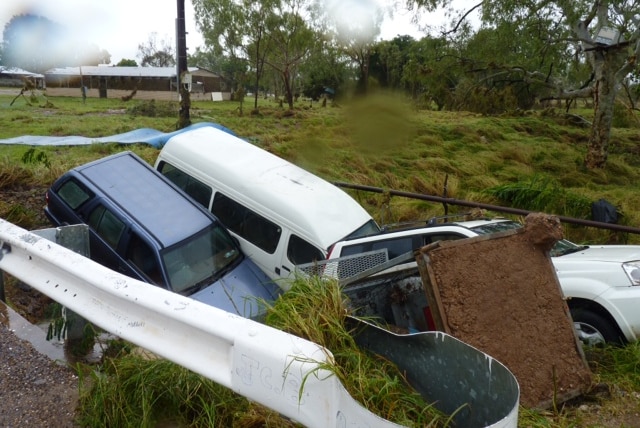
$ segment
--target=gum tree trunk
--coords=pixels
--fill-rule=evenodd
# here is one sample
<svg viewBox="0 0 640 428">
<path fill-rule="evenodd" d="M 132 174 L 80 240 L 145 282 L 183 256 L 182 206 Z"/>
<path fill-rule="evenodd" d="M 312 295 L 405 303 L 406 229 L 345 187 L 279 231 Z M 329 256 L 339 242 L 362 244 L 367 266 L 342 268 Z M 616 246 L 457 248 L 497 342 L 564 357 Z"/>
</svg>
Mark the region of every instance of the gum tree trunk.
<svg viewBox="0 0 640 428">
<path fill-rule="evenodd" d="M 608 148 L 610 140 L 616 92 L 616 77 L 615 72 L 612 68 L 612 63 L 601 58 L 596 69 L 596 80 L 593 93 L 594 101 L 594 116 L 585 159 L 585 166 L 591 169 L 604 168 L 608 155 Z M 604 53 L 599 53 L 599 55 L 604 55 Z"/>
</svg>

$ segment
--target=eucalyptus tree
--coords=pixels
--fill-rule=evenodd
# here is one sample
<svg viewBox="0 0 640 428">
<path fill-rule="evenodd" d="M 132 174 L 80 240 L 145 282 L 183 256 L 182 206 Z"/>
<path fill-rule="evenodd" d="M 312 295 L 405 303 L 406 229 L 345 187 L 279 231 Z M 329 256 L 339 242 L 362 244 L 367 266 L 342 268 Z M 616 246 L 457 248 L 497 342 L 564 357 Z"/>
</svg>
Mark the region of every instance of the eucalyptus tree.
<svg viewBox="0 0 640 428">
<path fill-rule="evenodd" d="M 340 49 L 342 53 L 350 59 L 356 69 L 358 77 L 357 82 L 357 92 L 365 95 L 368 89 L 371 56 L 376 43 L 376 39 L 380 33 L 385 11 L 376 0 L 347 1 L 341 0 L 315 0 L 315 9 L 318 13 L 319 20 L 324 23 L 327 36 L 331 39 L 331 43 Z"/>
<path fill-rule="evenodd" d="M 247 76 L 247 61 L 235 57 L 231 57 L 225 54 L 216 54 L 213 50 L 208 47 L 204 49 L 197 47 L 194 53 L 188 56 L 188 63 L 192 65 L 218 73 L 223 79 L 223 83 L 226 88 L 233 89 L 245 85 Z"/>
<path fill-rule="evenodd" d="M 554 98 L 555 94 L 546 78 L 552 73 L 555 82 L 576 82 L 578 77 L 576 71 L 584 68 L 582 64 L 573 62 L 570 47 L 559 43 L 550 44 L 546 41 L 547 29 L 555 24 L 550 20 L 540 20 L 526 26 L 516 22 L 500 22 L 493 26 L 485 26 L 469 36 L 463 43 L 457 43 L 455 50 L 460 59 L 460 65 L 456 70 L 466 76 L 460 81 L 466 83 L 457 90 L 457 105 L 461 108 L 488 113 L 518 108 L 523 109 L 530 109 L 537 101 Z"/>
<path fill-rule="evenodd" d="M 306 60 L 300 65 L 299 72 L 304 95 L 313 99 L 318 99 L 324 96 L 333 96 L 340 97 L 345 91 L 345 86 L 352 76 L 352 73 L 349 67 L 350 60 L 342 54 L 340 50 L 332 43 L 328 43 L 326 39 L 320 38 L 316 44 L 314 44 Z"/>
<path fill-rule="evenodd" d="M 312 48 L 318 41 L 319 35 L 307 25 L 305 16 L 309 13 L 305 0 L 282 0 L 266 23 L 268 27 L 268 37 L 272 48 L 266 56 L 265 61 L 280 77 L 286 101 L 290 109 L 293 109 L 296 88 L 294 88 L 300 65 L 307 59 Z"/>
<path fill-rule="evenodd" d="M 206 45 L 212 49 L 215 54 L 219 55 L 224 54 L 233 61 L 240 60 L 246 61 L 254 76 L 254 109 L 258 108 L 258 96 L 260 85 L 260 81 L 264 73 L 266 55 L 271 50 L 270 39 L 267 35 L 267 22 L 273 19 L 274 13 L 281 0 L 192 0 L 194 8 L 197 26 L 202 34 Z"/>
<path fill-rule="evenodd" d="M 138 44 L 138 51 L 137 56 L 141 61 L 141 66 L 165 67 L 176 66 L 175 53 L 172 41 L 164 39 L 158 40 L 156 32 L 150 33 L 146 42 Z"/>
<path fill-rule="evenodd" d="M 437 110 L 456 108 L 455 97 L 456 87 L 463 78 L 464 74 L 459 50 L 446 38 L 426 36 L 409 46 L 406 55 L 406 61 L 402 69 L 402 81 L 408 91 L 416 102 L 433 103 Z"/>
<path fill-rule="evenodd" d="M 391 40 L 382 40 L 375 45 L 371 56 L 370 71 L 370 75 L 375 76 L 381 86 L 394 89 L 402 89 L 402 75 L 403 69 L 408 59 L 408 52 L 415 41 L 411 36 L 406 35 L 402 36 L 398 36 Z"/>
<path fill-rule="evenodd" d="M 567 55 L 572 55 L 579 59 L 575 63 L 588 65 L 590 73 L 586 81 L 578 82 L 568 80 L 569 70 L 557 67 L 546 64 L 544 68 L 521 69 L 521 73 L 530 81 L 535 81 L 547 87 L 550 92 L 550 98 L 569 100 L 580 98 L 592 98 L 594 107 L 594 113 L 584 165 L 589 168 L 603 168 L 607 161 L 615 99 L 622 82 L 638 67 L 637 58 L 640 53 L 640 0 L 552 0 L 536 1 L 498 0 L 482 0 L 460 15 L 466 17 L 466 12 L 475 9 L 481 10 L 482 25 L 494 27 L 504 23 L 513 23 L 514 32 L 533 27 L 539 31 L 538 38 L 549 46 L 562 46 Z M 440 6 L 451 6 L 451 0 L 405 0 L 408 6 L 432 10 Z"/>
</svg>

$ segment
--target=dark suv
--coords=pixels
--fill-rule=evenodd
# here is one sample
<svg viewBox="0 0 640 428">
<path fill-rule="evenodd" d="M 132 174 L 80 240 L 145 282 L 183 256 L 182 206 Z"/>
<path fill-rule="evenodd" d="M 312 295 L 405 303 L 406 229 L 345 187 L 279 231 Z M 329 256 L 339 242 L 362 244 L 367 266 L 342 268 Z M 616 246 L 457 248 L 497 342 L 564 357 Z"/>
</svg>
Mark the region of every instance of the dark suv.
<svg viewBox="0 0 640 428">
<path fill-rule="evenodd" d="M 172 184 L 136 154 L 126 151 L 74 168 L 55 181 L 46 194 L 45 214 L 54 226 L 87 223 L 90 231 L 90 257 L 108 268 L 139 280 L 154 284 L 222 309 L 247 317 L 260 316 L 258 298 L 270 301 L 279 296 L 280 290 L 249 258 L 244 256 L 236 242 L 217 219 Z"/>
</svg>

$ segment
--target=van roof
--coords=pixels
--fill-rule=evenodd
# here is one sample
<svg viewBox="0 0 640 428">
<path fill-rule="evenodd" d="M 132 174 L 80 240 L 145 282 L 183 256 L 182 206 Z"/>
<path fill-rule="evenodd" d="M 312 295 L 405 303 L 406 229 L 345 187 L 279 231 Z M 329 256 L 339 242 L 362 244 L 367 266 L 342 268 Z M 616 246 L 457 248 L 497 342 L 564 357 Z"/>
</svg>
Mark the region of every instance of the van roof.
<svg viewBox="0 0 640 428">
<path fill-rule="evenodd" d="M 170 246 L 200 231 L 212 223 L 212 218 L 194 202 L 187 198 L 146 162 L 133 153 L 126 151 L 74 168 L 72 171 L 83 176 L 103 195 L 135 220 L 137 225 L 153 236 L 165 247 Z"/>
<path fill-rule="evenodd" d="M 296 234 L 314 241 L 324 249 L 352 233 L 373 218 L 352 197 L 336 186 L 295 165 L 248 142 L 214 127 L 203 127 L 190 131 L 186 131 L 169 139 L 163 148 L 156 164 L 163 159 L 177 167 L 191 171 L 195 168 L 201 175 L 196 178 L 205 181 L 207 175 L 217 181 L 219 190 L 231 197 L 230 189 L 236 190 L 234 197 L 249 207 L 262 206 L 255 211 L 267 211 L 281 222 L 292 226 L 297 225 Z"/>
</svg>

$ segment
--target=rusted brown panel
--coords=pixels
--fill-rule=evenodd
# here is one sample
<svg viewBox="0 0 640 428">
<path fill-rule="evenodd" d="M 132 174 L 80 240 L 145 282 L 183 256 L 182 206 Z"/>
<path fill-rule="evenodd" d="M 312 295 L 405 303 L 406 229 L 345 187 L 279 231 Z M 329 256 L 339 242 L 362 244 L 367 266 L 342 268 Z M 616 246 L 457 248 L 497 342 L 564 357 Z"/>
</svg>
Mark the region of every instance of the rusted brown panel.
<svg viewBox="0 0 640 428">
<path fill-rule="evenodd" d="M 433 249 L 438 248 L 440 242 L 436 242 L 426 246 L 416 252 L 416 259 L 421 278 L 424 285 L 427 300 L 434 324 L 437 330 L 451 334 L 446 318 L 446 312 L 442 304 L 442 300 L 438 298 L 439 294 L 439 284 L 434 274 L 434 270 L 430 266 L 430 261 L 429 252 Z"/>
<path fill-rule="evenodd" d="M 561 229 L 557 218 L 540 214 L 530 214 L 523 229 L 456 241 L 442 241 L 422 248 L 417 254 L 418 263 L 436 325 L 442 325 L 444 331 L 498 359 L 514 373 L 521 386 L 521 403 L 528 407 L 547 408 L 555 401 L 562 402 L 581 394 L 591 383 L 591 374 L 573 328 L 573 324 L 548 252 L 555 241 L 561 237 Z"/>
</svg>

